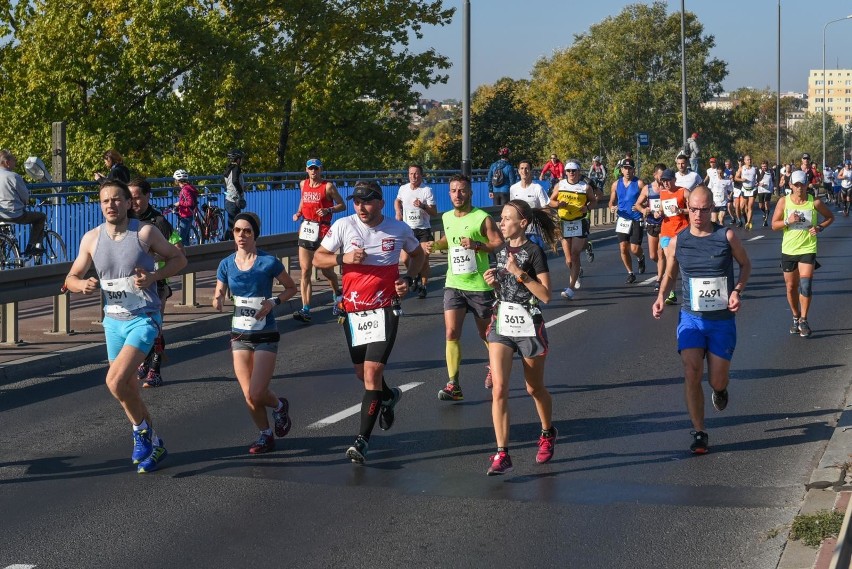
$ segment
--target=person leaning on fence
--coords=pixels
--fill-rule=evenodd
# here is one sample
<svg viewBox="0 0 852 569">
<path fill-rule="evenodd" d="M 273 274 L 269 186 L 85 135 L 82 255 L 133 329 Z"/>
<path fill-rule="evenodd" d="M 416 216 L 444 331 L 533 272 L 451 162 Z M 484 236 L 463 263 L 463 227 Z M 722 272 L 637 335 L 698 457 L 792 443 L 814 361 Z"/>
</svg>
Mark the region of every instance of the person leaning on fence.
<svg viewBox="0 0 852 569">
<path fill-rule="evenodd" d="M 185 246 L 190 246 L 190 236 L 195 213 L 198 207 L 198 198 L 199 194 L 196 188 L 189 183 L 189 173 L 185 170 L 179 169 L 174 172 L 173 177 L 180 188 L 177 211 L 178 219 L 178 228 L 182 244 Z"/>
<path fill-rule="evenodd" d="M 117 151 L 113 149 L 109 149 L 103 155 L 104 162 L 109 171 L 106 176 L 100 172 L 94 172 L 94 180 L 102 183 L 106 181 L 117 180 L 128 184 L 130 180 L 130 172 L 127 166 L 124 164 L 122 155 Z"/>
<path fill-rule="evenodd" d="M 227 230 L 224 235 L 223 239 L 232 239 L 235 219 L 246 206 L 246 201 L 244 196 L 245 188 L 244 177 L 242 173 L 242 162 L 245 155 L 241 150 L 233 149 L 227 153 L 228 164 L 223 174 L 225 185 L 225 199 L 224 208 L 227 215 Z"/>
<path fill-rule="evenodd" d="M 0 221 L 31 226 L 28 244 L 23 255 L 34 255 L 41 247 L 46 219 L 45 213 L 25 210 L 29 200 L 29 191 L 21 176 L 13 171 L 18 159 L 7 149 L 1 149 L 0 154 Z"/>
</svg>

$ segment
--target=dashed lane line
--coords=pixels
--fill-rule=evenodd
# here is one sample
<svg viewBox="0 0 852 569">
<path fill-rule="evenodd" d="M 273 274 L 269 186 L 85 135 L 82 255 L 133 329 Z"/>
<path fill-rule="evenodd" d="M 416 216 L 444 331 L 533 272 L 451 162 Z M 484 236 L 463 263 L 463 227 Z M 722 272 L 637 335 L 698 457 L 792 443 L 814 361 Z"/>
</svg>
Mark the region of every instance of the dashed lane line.
<svg viewBox="0 0 852 569">
<path fill-rule="evenodd" d="M 362 405 L 358 404 L 309 425 L 308 425 L 307 429 L 312 430 L 316 430 L 338 422 L 360 412 L 361 406 Z M 412 382 L 406 384 L 400 385 L 399 388 L 403 393 L 423 384 L 425 382 Z"/>
<path fill-rule="evenodd" d="M 756 236 L 751 238 L 746 241 L 750 241 L 748 242 L 755 241 L 761 239 L 765 237 L 765 235 L 758 235 Z"/>
<path fill-rule="evenodd" d="M 552 320 L 545 323 L 545 327 L 548 328 L 566 320 L 579 315 L 587 311 L 586 309 L 578 309 Z"/>
</svg>

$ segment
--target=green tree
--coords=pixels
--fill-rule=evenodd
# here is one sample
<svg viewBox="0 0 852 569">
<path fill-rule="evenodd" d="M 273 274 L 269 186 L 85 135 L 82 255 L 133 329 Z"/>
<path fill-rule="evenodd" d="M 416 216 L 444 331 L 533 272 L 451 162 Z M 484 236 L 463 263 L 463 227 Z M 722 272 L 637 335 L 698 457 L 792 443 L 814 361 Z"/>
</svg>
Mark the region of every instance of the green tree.
<svg viewBox="0 0 852 569">
<path fill-rule="evenodd" d="M 130 167 L 148 175 L 163 175 L 180 166 L 197 173 L 219 170 L 225 150 L 236 146 L 247 150 L 251 169 L 302 168 L 307 154 L 320 154 L 334 168 L 379 168 L 400 158 L 412 134 L 408 128 L 408 110 L 417 100 L 416 88 L 447 80 L 437 72 L 449 66 L 448 60 L 432 49 L 419 53 L 409 50 L 409 36 L 421 36 L 423 26 L 448 24 L 454 10 L 444 9 L 440 0 L 361 2 L 346 0 L 295 0 L 279 3 L 257 0 L 227 2 L 94 0 L 83 3 L 0 0 L 0 104 L 12 110 L 0 125 L 0 141 L 22 153 L 49 154 L 50 121 L 65 120 L 68 124 L 70 177 L 87 178 L 101 166 L 102 150 L 113 146 L 126 155 Z"/>
<path fill-rule="evenodd" d="M 805 118 L 794 126 L 791 130 L 791 143 L 782 159 L 798 165 L 802 154 L 806 152 L 810 154 L 813 161 L 822 169 L 822 115 L 818 113 L 808 113 Z M 826 162 L 831 165 L 836 165 L 842 162 L 842 154 L 843 142 L 842 127 L 835 122 L 831 115 L 826 116 Z"/>
<path fill-rule="evenodd" d="M 576 35 L 573 45 L 535 63 L 527 99 L 531 111 L 546 122 L 549 145 L 562 154 L 588 158 L 595 154 L 608 155 L 611 165 L 614 158 L 635 147 L 635 132 L 648 131 L 651 139 L 650 156 L 643 156 L 647 164 L 660 159 L 671 164 L 675 151 L 683 145 L 681 121 L 680 12 L 668 14 L 666 3 L 657 1 L 651 4 L 634 4 L 594 25 L 585 33 Z M 686 13 L 686 43 L 688 111 L 691 122 L 699 111 L 701 103 L 722 91 L 721 82 L 727 74 L 725 62 L 709 56 L 715 42 L 713 35 L 703 35 L 703 27 L 695 14 Z"/>
</svg>

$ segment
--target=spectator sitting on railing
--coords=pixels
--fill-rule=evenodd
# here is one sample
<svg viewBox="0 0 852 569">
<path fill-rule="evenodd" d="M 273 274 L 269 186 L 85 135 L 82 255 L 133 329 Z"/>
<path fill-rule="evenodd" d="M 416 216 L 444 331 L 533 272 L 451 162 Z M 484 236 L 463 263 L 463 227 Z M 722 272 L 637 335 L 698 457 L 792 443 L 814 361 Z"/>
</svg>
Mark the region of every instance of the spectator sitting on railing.
<svg viewBox="0 0 852 569">
<path fill-rule="evenodd" d="M 15 156 L 8 149 L 1 149 L 0 154 L 0 221 L 31 226 L 28 244 L 23 255 L 34 255 L 41 247 L 46 219 L 45 213 L 25 210 L 29 199 L 29 191 L 21 176 L 13 171 L 17 161 Z"/>
<path fill-rule="evenodd" d="M 103 159 L 107 168 L 109 168 L 109 172 L 106 176 L 99 172 L 94 172 L 94 177 L 96 181 L 101 182 L 112 180 L 118 180 L 128 184 L 130 180 L 130 172 L 128 168 L 123 162 L 123 157 L 119 152 L 113 149 L 108 149 L 103 155 Z"/>
<path fill-rule="evenodd" d="M 174 172 L 173 178 L 180 187 L 177 212 L 178 218 L 178 228 L 182 243 L 185 247 L 190 245 L 190 234 L 195 212 L 198 206 L 198 192 L 196 188 L 189 183 L 189 175 L 186 170 L 180 169 Z"/>
</svg>

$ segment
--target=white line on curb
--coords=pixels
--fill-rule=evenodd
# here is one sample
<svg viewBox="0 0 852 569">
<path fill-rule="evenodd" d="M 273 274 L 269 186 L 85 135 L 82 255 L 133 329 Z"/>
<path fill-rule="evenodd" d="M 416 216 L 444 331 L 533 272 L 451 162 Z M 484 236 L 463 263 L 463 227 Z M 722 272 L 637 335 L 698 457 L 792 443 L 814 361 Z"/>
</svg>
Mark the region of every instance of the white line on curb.
<svg viewBox="0 0 852 569">
<path fill-rule="evenodd" d="M 358 404 L 320 420 L 308 426 L 307 429 L 314 430 L 322 428 L 338 422 L 360 412 L 361 406 L 362 405 Z M 425 382 L 412 382 L 406 384 L 400 385 L 399 389 L 403 392 L 410 390 L 423 384 Z"/>
</svg>

